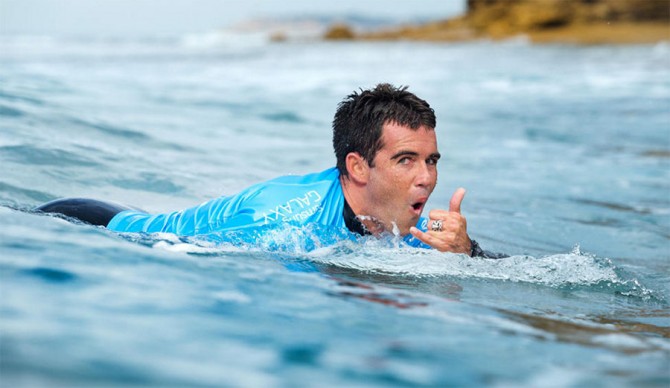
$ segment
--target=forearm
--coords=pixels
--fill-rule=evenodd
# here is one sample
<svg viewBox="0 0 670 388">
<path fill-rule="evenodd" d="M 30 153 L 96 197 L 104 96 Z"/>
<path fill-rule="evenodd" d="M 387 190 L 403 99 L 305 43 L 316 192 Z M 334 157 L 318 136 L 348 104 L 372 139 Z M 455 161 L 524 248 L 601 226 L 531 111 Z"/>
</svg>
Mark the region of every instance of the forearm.
<svg viewBox="0 0 670 388">
<path fill-rule="evenodd" d="M 496 253 L 483 250 L 475 240 L 471 238 L 471 251 L 470 256 L 475 257 L 493 259 L 500 259 L 505 258 L 510 256 L 505 254 L 500 253 Z"/>
</svg>

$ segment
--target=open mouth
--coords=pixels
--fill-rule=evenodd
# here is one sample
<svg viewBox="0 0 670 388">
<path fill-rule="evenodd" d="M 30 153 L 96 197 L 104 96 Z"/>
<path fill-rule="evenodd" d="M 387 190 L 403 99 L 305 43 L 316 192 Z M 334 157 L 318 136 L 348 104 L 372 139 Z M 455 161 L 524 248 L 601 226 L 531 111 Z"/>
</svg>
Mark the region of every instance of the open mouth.
<svg viewBox="0 0 670 388">
<path fill-rule="evenodd" d="M 425 202 L 424 201 L 420 201 L 413 204 L 412 203 L 412 207 L 415 213 L 420 214 L 425 204 Z"/>
</svg>

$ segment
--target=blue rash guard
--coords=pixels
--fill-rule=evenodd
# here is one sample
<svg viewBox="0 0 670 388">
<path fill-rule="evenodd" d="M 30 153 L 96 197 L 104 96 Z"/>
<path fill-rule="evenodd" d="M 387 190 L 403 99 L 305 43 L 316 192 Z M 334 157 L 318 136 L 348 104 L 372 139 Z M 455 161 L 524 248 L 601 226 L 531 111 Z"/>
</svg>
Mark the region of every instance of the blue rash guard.
<svg viewBox="0 0 670 388">
<path fill-rule="evenodd" d="M 341 229 L 347 229 L 344 214 L 346 204 L 339 177 L 339 171 L 334 167 L 321 172 L 300 176 L 284 176 L 251 186 L 235 195 L 219 197 L 197 206 L 174 212 L 153 215 L 133 210 L 125 210 L 113 217 L 107 226 L 108 229 L 119 232 L 171 233 L 182 236 L 191 236 L 232 231 L 253 227 L 258 227 L 288 223 L 295 225 L 318 224 Z M 430 248 L 411 235 L 406 235 L 404 241 L 411 246 Z M 420 230 L 427 231 L 427 220 L 421 216 L 417 225 Z"/>
</svg>

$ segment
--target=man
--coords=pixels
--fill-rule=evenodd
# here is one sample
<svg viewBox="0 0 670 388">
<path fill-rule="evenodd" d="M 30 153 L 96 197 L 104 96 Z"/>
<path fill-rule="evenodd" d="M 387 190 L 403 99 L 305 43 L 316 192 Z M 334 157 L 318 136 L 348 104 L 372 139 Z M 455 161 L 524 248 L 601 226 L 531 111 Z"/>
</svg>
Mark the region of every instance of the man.
<svg viewBox="0 0 670 388">
<path fill-rule="evenodd" d="M 436 185 L 439 155 L 435 132 L 436 118 L 428 103 L 403 88 L 397 88 L 389 84 L 379 84 L 375 88 L 351 94 L 339 104 L 333 123 L 333 143 L 338 166 L 318 173 L 301 176 L 284 176 L 252 186 L 235 195 L 221 197 L 181 211 L 153 215 L 118 205 L 87 199 L 60 199 L 38 207 L 38 211 L 61 214 L 120 232 L 171 233 L 188 236 L 222 233 L 285 223 L 303 225 L 312 223 L 349 230 L 354 233 L 379 235 L 390 233 L 401 236 L 408 245 L 419 247 L 430 247 L 444 252 L 463 253 L 473 256 L 496 257 L 481 250 L 476 242 L 468 237 L 466 219 L 460 214 L 460 206 L 466 191 L 461 188 L 454 193 L 448 210 L 431 210 L 427 219 L 421 217 L 426 203 Z"/>
</svg>

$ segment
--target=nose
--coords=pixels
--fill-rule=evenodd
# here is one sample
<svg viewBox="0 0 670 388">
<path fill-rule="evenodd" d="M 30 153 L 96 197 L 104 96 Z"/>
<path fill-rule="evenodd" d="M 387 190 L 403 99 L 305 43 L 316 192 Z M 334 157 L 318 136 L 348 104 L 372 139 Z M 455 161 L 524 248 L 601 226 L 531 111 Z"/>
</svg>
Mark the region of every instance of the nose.
<svg viewBox="0 0 670 388">
<path fill-rule="evenodd" d="M 433 186 L 436 179 L 436 171 L 434 166 L 430 166 L 425 162 L 421 163 L 418 163 L 418 169 L 417 174 L 415 178 L 415 185 L 420 187 L 429 188 Z"/>
</svg>

